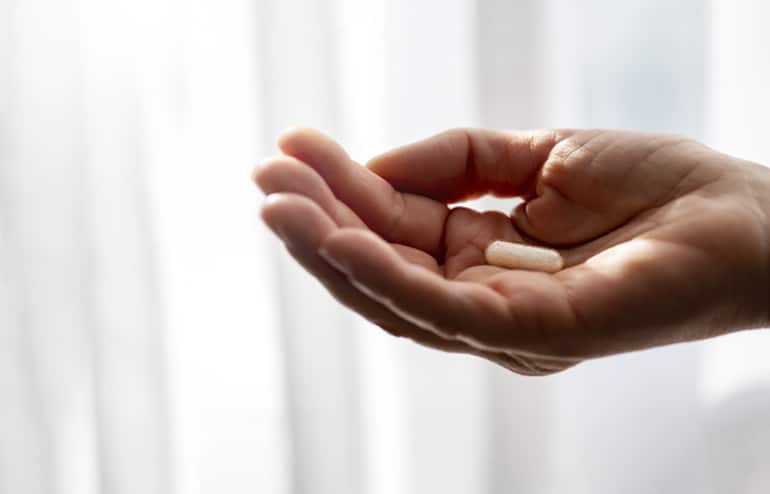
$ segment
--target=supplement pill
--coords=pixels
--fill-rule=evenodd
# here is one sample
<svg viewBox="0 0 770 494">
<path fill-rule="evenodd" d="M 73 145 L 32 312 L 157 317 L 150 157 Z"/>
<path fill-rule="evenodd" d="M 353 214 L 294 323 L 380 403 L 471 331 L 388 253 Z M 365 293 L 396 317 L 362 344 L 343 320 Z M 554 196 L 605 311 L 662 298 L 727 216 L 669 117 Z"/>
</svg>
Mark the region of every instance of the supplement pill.
<svg viewBox="0 0 770 494">
<path fill-rule="evenodd" d="M 563 268 L 563 261 L 561 255 L 555 250 L 546 248 L 529 246 L 524 244 L 501 241 L 494 241 L 485 249 L 485 257 L 488 264 L 513 269 L 522 269 L 549 272 L 550 273 L 557 272 Z"/>
</svg>

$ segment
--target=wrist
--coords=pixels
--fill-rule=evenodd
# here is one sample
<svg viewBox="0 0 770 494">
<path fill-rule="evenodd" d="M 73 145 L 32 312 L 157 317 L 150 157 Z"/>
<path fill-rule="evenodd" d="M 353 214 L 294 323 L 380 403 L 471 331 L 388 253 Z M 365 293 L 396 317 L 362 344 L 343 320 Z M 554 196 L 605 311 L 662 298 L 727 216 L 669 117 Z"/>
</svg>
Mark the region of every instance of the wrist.
<svg viewBox="0 0 770 494">
<path fill-rule="evenodd" d="M 748 238 L 754 240 L 757 257 L 753 263 L 754 276 L 750 276 L 749 293 L 746 299 L 750 301 L 748 327 L 764 327 L 770 325 L 770 169 L 757 163 L 745 161 L 738 161 L 736 169 L 740 170 L 742 186 L 738 193 L 743 194 L 747 209 L 751 213 L 749 217 L 750 222 L 747 226 Z"/>
</svg>

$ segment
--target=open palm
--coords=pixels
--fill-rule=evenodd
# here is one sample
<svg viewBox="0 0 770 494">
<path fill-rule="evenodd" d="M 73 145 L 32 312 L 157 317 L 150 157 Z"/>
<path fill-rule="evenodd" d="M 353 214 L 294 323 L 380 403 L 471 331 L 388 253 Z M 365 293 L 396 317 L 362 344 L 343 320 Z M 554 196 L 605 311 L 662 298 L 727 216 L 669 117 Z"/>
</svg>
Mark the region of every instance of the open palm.
<svg viewBox="0 0 770 494">
<path fill-rule="evenodd" d="M 334 141 L 314 131 L 299 129 L 286 132 L 278 142 L 285 155 L 263 163 L 254 178 L 268 196 L 262 217 L 284 241 L 292 255 L 340 301 L 389 332 L 438 349 L 476 354 L 522 374 L 544 374 L 562 370 L 586 358 L 715 335 L 734 329 L 759 325 L 766 321 L 767 281 L 766 225 L 760 199 L 766 189 L 767 175 L 758 167 L 727 157 L 688 139 L 666 135 L 597 131 L 498 132 L 483 130 L 454 130 L 376 157 L 365 168 L 353 162 Z M 497 239 L 557 247 L 565 258 L 565 270 L 552 274 L 487 266 L 483 252 L 487 245 Z M 525 200 L 509 215 L 447 205 L 486 194 Z"/>
</svg>

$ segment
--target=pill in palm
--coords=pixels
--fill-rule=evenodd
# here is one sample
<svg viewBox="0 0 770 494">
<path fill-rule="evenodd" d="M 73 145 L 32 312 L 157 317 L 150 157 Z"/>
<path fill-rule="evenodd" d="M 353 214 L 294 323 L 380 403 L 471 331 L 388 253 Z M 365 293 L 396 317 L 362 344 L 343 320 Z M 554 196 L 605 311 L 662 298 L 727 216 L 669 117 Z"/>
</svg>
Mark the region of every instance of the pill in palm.
<svg viewBox="0 0 770 494">
<path fill-rule="evenodd" d="M 563 269 L 563 261 L 561 255 L 555 250 L 546 248 L 529 246 L 524 244 L 501 241 L 494 241 L 485 249 L 485 257 L 488 264 L 513 269 L 522 269 L 548 272 L 552 273 Z"/>
</svg>

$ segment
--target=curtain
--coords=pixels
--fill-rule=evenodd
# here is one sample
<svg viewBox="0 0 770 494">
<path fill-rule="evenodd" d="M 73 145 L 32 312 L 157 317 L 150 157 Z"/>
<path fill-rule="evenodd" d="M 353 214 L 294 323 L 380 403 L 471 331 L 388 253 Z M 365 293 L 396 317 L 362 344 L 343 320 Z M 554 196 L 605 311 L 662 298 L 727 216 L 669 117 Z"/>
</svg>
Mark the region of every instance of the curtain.
<svg viewBox="0 0 770 494">
<path fill-rule="evenodd" d="M 770 164 L 770 62 L 762 49 L 770 40 L 764 27 L 770 8 L 763 0 L 662 1 L 408 0 L 0 0 L 0 420 L 0 493 L 342 493 L 767 492 L 770 481 L 765 459 L 770 455 L 770 365 L 766 356 L 770 340 L 764 330 L 597 360 L 552 377 L 518 377 L 471 357 L 441 354 L 388 336 L 342 308 L 290 260 L 258 219 L 260 197 L 248 179 L 254 163 L 276 152 L 273 136 L 289 125 L 314 126 L 334 136 L 361 162 L 387 148 L 451 127 L 612 127 L 686 133 L 733 154 Z M 473 208 L 508 207 L 503 200 L 481 200 Z"/>
</svg>

